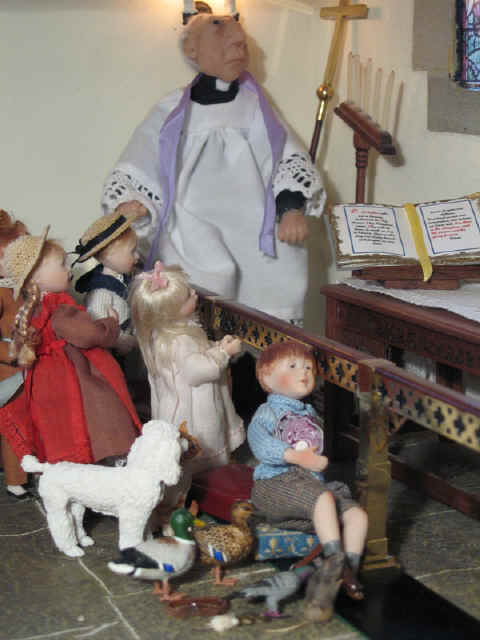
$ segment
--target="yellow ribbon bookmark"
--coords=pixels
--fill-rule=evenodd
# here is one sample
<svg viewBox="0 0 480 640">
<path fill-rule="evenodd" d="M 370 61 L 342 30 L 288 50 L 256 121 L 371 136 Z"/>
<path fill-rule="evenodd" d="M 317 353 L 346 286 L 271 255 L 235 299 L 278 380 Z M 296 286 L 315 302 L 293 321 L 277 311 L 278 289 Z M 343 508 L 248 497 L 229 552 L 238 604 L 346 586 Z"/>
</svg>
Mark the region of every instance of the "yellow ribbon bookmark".
<svg viewBox="0 0 480 640">
<path fill-rule="evenodd" d="M 422 228 L 421 228 L 416 208 L 413 203 L 408 203 L 403 206 L 406 211 L 416 250 L 418 259 L 422 268 L 423 274 L 423 279 L 425 282 L 429 280 L 432 275 L 433 271 L 432 265 L 424 242 Z"/>
</svg>

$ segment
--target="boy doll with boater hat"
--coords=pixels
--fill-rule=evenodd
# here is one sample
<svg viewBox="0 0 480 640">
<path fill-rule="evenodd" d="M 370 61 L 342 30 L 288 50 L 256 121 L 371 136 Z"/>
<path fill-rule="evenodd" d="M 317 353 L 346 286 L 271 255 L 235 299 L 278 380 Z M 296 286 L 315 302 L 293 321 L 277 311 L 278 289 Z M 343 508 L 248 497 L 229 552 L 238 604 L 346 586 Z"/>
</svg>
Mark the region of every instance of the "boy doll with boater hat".
<svg viewBox="0 0 480 640">
<path fill-rule="evenodd" d="M 137 236 L 131 225 L 136 220 L 147 212 L 143 205 L 139 205 L 124 215 L 120 211 L 98 218 L 84 233 L 75 251 L 78 255 L 77 262 L 82 263 L 93 256 L 98 262 L 97 266 L 80 277 L 74 286 L 78 292 L 85 294 L 85 306 L 93 319 L 104 318 L 112 307 L 117 313 L 121 331 L 114 349 L 122 356 L 128 353 L 138 344 L 132 332 L 127 296 L 128 286 L 132 273 L 139 259 L 137 251 Z"/>
<path fill-rule="evenodd" d="M 280 527 L 300 530 L 315 531 L 323 547 L 323 556 L 326 558 L 334 554 L 345 554 L 345 568 L 343 578 L 343 589 L 354 599 L 363 599 L 362 588 L 356 577 L 364 547 L 368 524 L 367 514 L 352 498 L 348 487 L 340 481 L 327 482 L 322 473 L 328 466 L 328 459 L 323 453 L 323 432 L 313 406 L 302 400 L 314 390 L 316 367 L 314 355 L 306 346 L 295 342 L 285 342 L 272 345 L 262 352 L 256 364 L 257 377 L 261 386 L 268 394 L 267 401 L 258 408 L 248 427 L 248 443 L 259 463 L 255 470 L 251 499 L 260 516 Z"/>
</svg>

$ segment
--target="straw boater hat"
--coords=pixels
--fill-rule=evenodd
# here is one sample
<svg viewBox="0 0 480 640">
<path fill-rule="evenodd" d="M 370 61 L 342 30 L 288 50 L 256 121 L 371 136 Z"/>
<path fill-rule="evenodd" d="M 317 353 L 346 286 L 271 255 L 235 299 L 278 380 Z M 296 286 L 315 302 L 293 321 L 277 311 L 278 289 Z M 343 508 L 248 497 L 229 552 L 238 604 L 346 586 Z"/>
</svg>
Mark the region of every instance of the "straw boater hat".
<svg viewBox="0 0 480 640">
<path fill-rule="evenodd" d="M 126 230 L 136 219 L 144 214 L 136 211 L 131 213 L 121 214 L 115 212 L 102 216 L 93 223 L 82 236 L 75 250 L 78 255 L 77 262 L 83 262 L 93 256 L 110 243 Z"/>
<path fill-rule="evenodd" d="M 6 274 L 14 283 L 13 295 L 16 300 L 24 283 L 29 275 L 36 266 L 38 262 L 48 234 L 50 226 L 46 226 L 41 236 L 23 235 L 7 245 L 4 252 L 4 256 L 2 265 Z"/>
</svg>

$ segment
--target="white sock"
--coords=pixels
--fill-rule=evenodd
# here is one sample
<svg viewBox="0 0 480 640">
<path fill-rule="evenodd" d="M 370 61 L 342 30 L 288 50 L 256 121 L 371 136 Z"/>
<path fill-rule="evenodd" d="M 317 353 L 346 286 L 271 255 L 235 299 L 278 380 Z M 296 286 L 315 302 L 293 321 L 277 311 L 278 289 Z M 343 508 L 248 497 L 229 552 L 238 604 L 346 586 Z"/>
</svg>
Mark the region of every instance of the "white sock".
<svg viewBox="0 0 480 640">
<path fill-rule="evenodd" d="M 8 491 L 16 496 L 20 496 L 25 494 L 28 492 L 20 485 L 7 485 L 7 489 Z"/>
</svg>

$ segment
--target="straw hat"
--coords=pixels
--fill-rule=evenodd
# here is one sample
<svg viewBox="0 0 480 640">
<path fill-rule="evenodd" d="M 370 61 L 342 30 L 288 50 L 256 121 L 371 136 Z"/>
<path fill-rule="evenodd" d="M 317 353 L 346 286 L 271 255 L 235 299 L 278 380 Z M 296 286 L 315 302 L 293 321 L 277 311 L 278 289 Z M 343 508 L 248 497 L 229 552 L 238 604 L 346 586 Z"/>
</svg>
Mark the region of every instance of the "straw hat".
<svg viewBox="0 0 480 640">
<path fill-rule="evenodd" d="M 133 211 L 133 212 L 124 214 L 113 212 L 103 216 L 96 220 L 87 230 L 81 238 L 75 250 L 78 255 L 77 262 L 83 262 L 93 256 L 110 243 L 126 230 L 137 218 L 143 216 L 144 212 Z"/>
<path fill-rule="evenodd" d="M 4 270 L 7 276 L 13 280 L 14 284 L 13 295 L 16 300 L 25 281 L 36 265 L 39 259 L 47 237 L 50 227 L 48 225 L 44 230 L 41 236 L 23 235 L 7 245 L 4 252 L 3 263 Z"/>
</svg>

